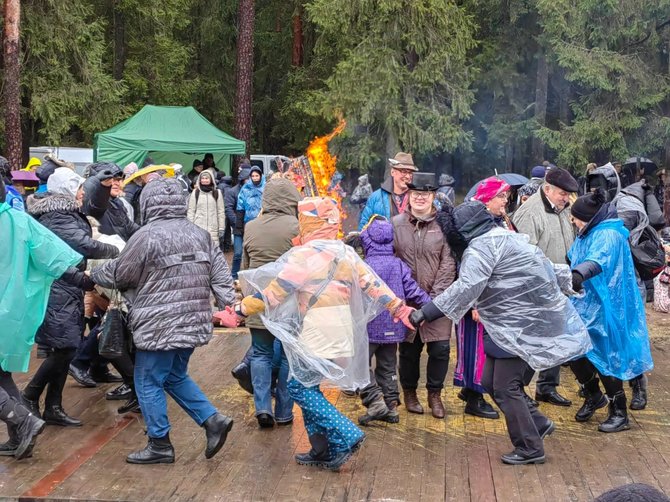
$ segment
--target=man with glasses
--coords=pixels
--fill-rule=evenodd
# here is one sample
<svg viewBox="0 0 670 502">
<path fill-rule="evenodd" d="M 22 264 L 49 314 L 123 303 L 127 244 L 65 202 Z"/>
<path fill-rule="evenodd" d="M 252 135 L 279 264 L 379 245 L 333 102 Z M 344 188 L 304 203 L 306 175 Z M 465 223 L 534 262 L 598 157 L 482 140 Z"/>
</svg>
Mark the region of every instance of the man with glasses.
<svg viewBox="0 0 670 502">
<path fill-rule="evenodd" d="M 398 152 L 393 159 L 388 159 L 391 169 L 391 176 L 383 183 L 379 189 L 372 193 L 364 209 L 361 214 L 359 222 L 359 232 L 374 214 L 379 215 L 389 220 L 396 215 L 404 213 L 408 203 L 408 183 L 411 183 L 414 172 L 419 171 L 413 161 L 411 154 Z"/>
</svg>

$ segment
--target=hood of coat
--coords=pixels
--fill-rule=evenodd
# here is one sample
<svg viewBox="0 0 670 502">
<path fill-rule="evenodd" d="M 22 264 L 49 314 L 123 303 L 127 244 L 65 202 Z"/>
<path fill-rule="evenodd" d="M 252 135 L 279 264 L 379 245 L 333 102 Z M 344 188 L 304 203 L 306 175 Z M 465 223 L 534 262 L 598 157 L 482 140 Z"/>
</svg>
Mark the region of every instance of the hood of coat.
<svg viewBox="0 0 670 502">
<path fill-rule="evenodd" d="M 260 181 L 256 183 L 254 183 L 250 178 L 250 183 L 248 183 L 255 186 L 258 188 L 262 188 L 265 184 L 266 183 L 265 176 L 263 176 L 263 172 L 261 168 L 257 166 L 252 166 L 249 172 L 251 178 L 251 174 L 256 173 L 260 174 Z"/>
<path fill-rule="evenodd" d="M 621 190 L 623 193 L 634 197 L 644 204 L 645 200 L 646 191 L 643 187 L 647 182 L 643 180 L 632 184 Z"/>
<path fill-rule="evenodd" d="M 478 201 L 468 201 L 454 208 L 450 206 L 444 206 L 438 215 L 438 222 L 449 245 L 459 261 L 463 253 L 471 241 L 475 238 L 485 234 L 496 227 L 495 220 L 484 204 Z"/>
<path fill-rule="evenodd" d="M 201 181 L 203 176 L 209 176 L 211 181 L 210 186 L 209 184 L 210 189 L 205 191 L 210 191 L 216 187 L 216 174 L 213 168 L 209 168 L 204 170 L 198 175 L 196 183 L 196 188 L 202 191 Z"/>
<path fill-rule="evenodd" d="M 287 179 L 277 178 L 268 182 L 263 193 L 262 200 L 262 211 L 264 215 L 268 215 L 272 214 L 279 215 L 288 215 L 297 217 L 298 204 L 301 199 L 300 194 L 293 183 Z"/>
<path fill-rule="evenodd" d="M 75 196 L 79 188 L 84 182 L 84 178 L 71 169 L 66 167 L 57 167 L 47 181 L 47 191 L 51 193 L 69 195 L 73 197 Z"/>
<path fill-rule="evenodd" d="M 587 188 L 589 192 L 597 177 L 607 186 L 600 186 L 608 192 L 609 200 L 613 200 L 616 195 L 618 195 L 621 190 L 621 185 L 619 177 L 615 169 L 611 163 L 595 168 L 587 177 Z"/>
<path fill-rule="evenodd" d="M 447 174 L 441 174 L 439 178 L 439 179 L 438 183 L 440 187 L 447 186 L 453 186 L 455 182 L 454 178 L 451 175 Z"/>
<path fill-rule="evenodd" d="M 588 223 L 579 233 L 579 237 L 582 238 L 589 234 L 595 227 L 603 221 L 613 219 L 617 219 L 617 212 L 616 208 L 613 204 L 609 202 L 605 202 L 598 211 L 595 215 Z"/>
<path fill-rule="evenodd" d="M 374 219 L 360 235 L 362 246 L 366 257 L 377 256 L 391 256 L 394 254 L 393 241 L 393 227 L 390 221 Z"/>
<path fill-rule="evenodd" d="M 173 178 L 160 178 L 147 184 L 143 189 L 140 195 L 140 206 L 142 225 L 157 219 L 185 218 L 187 213 L 188 200 L 179 181 Z"/>
<path fill-rule="evenodd" d="M 36 194 L 30 198 L 30 204 L 28 204 L 28 211 L 33 217 L 38 218 L 43 215 L 52 212 L 79 212 L 79 205 L 74 196 L 56 193 L 47 193 L 41 194 Z"/>
</svg>

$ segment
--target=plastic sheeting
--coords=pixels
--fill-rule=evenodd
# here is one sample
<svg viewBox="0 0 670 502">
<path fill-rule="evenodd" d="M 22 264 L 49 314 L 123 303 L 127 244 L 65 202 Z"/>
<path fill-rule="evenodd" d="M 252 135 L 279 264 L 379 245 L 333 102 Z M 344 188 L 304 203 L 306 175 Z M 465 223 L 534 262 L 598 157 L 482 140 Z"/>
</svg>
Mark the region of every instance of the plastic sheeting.
<svg viewBox="0 0 670 502">
<path fill-rule="evenodd" d="M 587 326 L 594 348 L 586 355 L 600 373 L 624 380 L 629 380 L 654 367 L 650 349 L 644 304 L 637 288 L 634 267 L 628 243 L 628 232 L 620 219 L 610 219 L 599 223 L 586 236 L 577 238 L 568 254 L 573 267 L 587 261 L 598 263 L 603 270 L 600 274 L 584 282 L 584 296 L 571 300 Z"/>
<path fill-rule="evenodd" d="M 588 333 L 577 312 L 564 293 L 571 293 L 571 284 L 568 279 L 569 271 L 567 266 L 553 265 L 536 246 L 529 244 L 527 236 L 496 228 L 471 241 L 463 256 L 458 279 L 443 293 L 432 301 L 447 316 L 456 321 L 464 316 L 470 308 L 476 308 L 487 333 L 498 346 L 524 360 L 535 370 L 542 370 L 554 367 L 584 354 L 592 348 Z"/>
<path fill-rule="evenodd" d="M 4 203 L 0 205 L 0 222 L 2 229 L 2 239 L 0 239 L 0 269 L 4 271 L 0 276 L 0 323 L 2 327 L 2 336 L 0 336 L 0 367 L 7 372 L 25 372 L 28 368 L 31 350 L 36 332 L 44 319 L 51 286 L 69 267 L 78 264 L 83 258 L 58 237 L 27 214 L 10 208 L 8 204 Z"/>
<path fill-rule="evenodd" d="M 352 248 L 336 240 L 314 240 L 290 250 L 276 261 L 256 269 L 240 272 L 240 284 L 245 295 L 261 294 L 265 305 L 265 312 L 261 317 L 267 329 L 281 341 L 289 361 L 291 376 L 307 387 L 319 385 L 323 379 L 341 388 L 353 390 L 369 385 L 369 368 L 367 324 L 385 308 L 399 302 L 383 281 L 366 265 Z"/>
</svg>

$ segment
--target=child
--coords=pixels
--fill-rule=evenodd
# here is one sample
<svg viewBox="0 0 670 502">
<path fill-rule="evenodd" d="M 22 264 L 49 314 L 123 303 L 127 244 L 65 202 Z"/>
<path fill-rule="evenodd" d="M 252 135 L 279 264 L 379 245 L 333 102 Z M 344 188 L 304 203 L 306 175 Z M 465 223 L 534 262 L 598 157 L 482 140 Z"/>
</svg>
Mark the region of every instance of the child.
<svg viewBox="0 0 670 502">
<path fill-rule="evenodd" d="M 388 312 L 383 312 L 369 323 L 367 328 L 369 341 L 370 373 L 370 385 L 361 390 L 362 403 L 368 408 L 366 415 L 359 418 L 359 424 L 365 425 L 374 420 L 398 423 L 399 419 L 397 407 L 400 402 L 396 371 L 398 343 L 405 340 L 407 329 L 402 323 L 395 323 Z M 399 298 L 420 306 L 431 301 L 431 297 L 413 280 L 409 267 L 400 259 L 394 256 L 393 241 L 393 225 L 381 217 L 375 217 L 360 235 L 365 255 L 365 261 Z M 372 356 L 377 360 L 374 371 L 372 369 Z M 383 401 L 376 398 L 383 392 Z"/>
</svg>

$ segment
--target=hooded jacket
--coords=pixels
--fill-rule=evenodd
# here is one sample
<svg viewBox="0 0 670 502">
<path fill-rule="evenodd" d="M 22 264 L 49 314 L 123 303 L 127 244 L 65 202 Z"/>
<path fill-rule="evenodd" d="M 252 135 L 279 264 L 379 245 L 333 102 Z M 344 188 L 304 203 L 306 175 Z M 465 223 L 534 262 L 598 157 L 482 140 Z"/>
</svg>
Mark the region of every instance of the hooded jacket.
<svg viewBox="0 0 670 502">
<path fill-rule="evenodd" d="M 359 231 L 361 231 L 373 215 L 377 214 L 389 220 L 394 216 L 398 214 L 396 207 L 392 200 L 393 184 L 393 179 L 389 177 L 382 183 L 381 187 L 372 193 L 367 201 L 367 203 L 361 214 L 359 221 Z"/>
<path fill-rule="evenodd" d="M 186 219 L 187 200 L 178 181 L 171 179 L 158 179 L 147 184 L 142 191 L 140 202 L 143 225 L 131 238 L 118 258 L 92 270 L 91 276 L 95 283 L 108 288 L 116 285 L 130 305 L 129 320 L 135 344 L 140 351 L 159 351 L 196 347 L 208 343 L 212 335 L 212 311 L 209 294 L 213 293 L 220 309 L 232 304 L 235 298 L 230 272 L 218 244 L 214 243 L 208 233 Z"/>
<path fill-rule="evenodd" d="M 258 166 L 253 166 L 250 171 L 250 178 L 248 182 L 244 184 L 240 190 L 237 205 L 237 217 L 242 219 L 244 225 L 257 217 L 261 210 L 262 202 L 262 197 L 266 182 L 261 170 Z M 251 179 L 251 174 L 255 172 L 261 174 L 260 182 L 256 185 Z M 239 219 L 236 224 L 239 225 Z"/>
<path fill-rule="evenodd" d="M 393 240 L 393 227 L 390 222 L 374 220 L 361 234 L 361 241 L 365 256 L 365 261 L 376 274 L 382 279 L 398 298 L 420 306 L 430 302 L 431 298 L 417 283 L 412 277 L 412 271 L 403 261 L 394 255 Z M 385 311 L 368 323 L 367 330 L 370 343 L 376 343 L 385 344 L 403 342 L 407 334 L 407 328 L 401 323 L 394 322 L 389 312 Z"/>
<path fill-rule="evenodd" d="M 262 200 L 262 212 L 259 217 L 249 222 L 245 229 L 243 248 L 242 269 L 253 269 L 275 261 L 292 247 L 292 241 L 299 233 L 297 214 L 298 203 L 301 198 L 299 193 L 293 184 L 288 179 L 275 179 L 267 183 Z M 258 316 L 253 316 L 246 320 L 246 325 L 251 328 L 265 328 Z"/>
<path fill-rule="evenodd" d="M 575 238 L 575 229 L 570 219 L 570 210 L 568 206 L 557 212 L 547 198 L 542 187 L 537 192 L 528 199 L 513 215 L 513 224 L 519 232 L 529 236 L 530 244 L 537 245 L 552 263 L 562 264 L 566 263 L 566 256 Z"/>
<path fill-rule="evenodd" d="M 84 315 L 83 288 L 92 289 L 92 286 L 83 273 L 72 270 L 54 282 L 51 288 L 45 318 L 36 335 L 36 342 L 56 349 L 77 348 L 84 332 Z M 73 196 L 62 194 L 52 194 L 48 193 L 33 196 L 29 212 L 36 220 L 54 233 L 74 250 L 85 258 L 97 259 L 114 258 L 119 254 L 116 247 L 93 240 L 91 227 L 86 218 L 79 210 L 79 206 Z M 79 270 L 85 269 L 85 262 L 81 262 Z"/>
<path fill-rule="evenodd" d="M 215 243 L 219 243 L 219 232 L 225 231 L 225 216 L 224 197 L 216 186 L 215 177 L 215 173 L 213 169 L 208 169 L 201 172 L 197 179 L 194 189 L 189 197 L 187 216 L 188 220 L 205 230 L 208 231 L 212 239 Z M 201 182 L 202 176 L 206 174 L 210 176 L 211 182 L 209 191 L 202 190 Z"/>
<path fill-rule="evenodd" d="M 665 224 L 662 211 L 655 197 L 651 188 L 644 189 L 645 182 L 641 181 L 630 185 L 625 188 L 618 193 L 613 202 L 617 210 L 618 217 L 623 220 L 625 227 L 630 231 L 630 241 L 631 245 L 636 245 L 645 227 L 650 224 L 656 229 L 662 228 Z"/>
<path fill-rule="evenodd" d="M 419 220 L 413 216 L 409 208 L 406 212 L 392 219 L 394 234 L 394 246 L 397 256 L 408 265 L 412 272 L 412 276 L 419 286 L 433 298 L 439 295 L 451 285 L 456 275 L 456 265 L 449 246 L 445 240 L 435 215 L 424 221 Z M 443 318 L 423 325 L 418 330 L 422 342 L 443 341 L 450 340 L 452 325 L 451 320 Z M 415 304 L 411 306 L 421 307 Z"/>
</svg>

